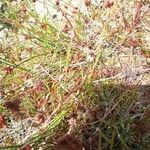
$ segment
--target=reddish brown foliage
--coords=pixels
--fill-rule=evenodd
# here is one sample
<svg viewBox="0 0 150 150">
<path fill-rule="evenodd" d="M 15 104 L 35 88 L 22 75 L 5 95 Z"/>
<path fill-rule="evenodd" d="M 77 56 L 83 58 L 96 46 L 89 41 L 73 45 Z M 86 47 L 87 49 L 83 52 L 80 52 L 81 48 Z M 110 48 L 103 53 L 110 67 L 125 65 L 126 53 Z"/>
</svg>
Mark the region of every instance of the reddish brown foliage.
<svg viewBox="0 0 150 150">
<path fill-rule="evenodd" d="M 4 104 L 4 106 L 8 109 L 13 112 L 18 112 L 20 107 L 19 104 L 20 106 L 20 101 L 18 100 L 15 100 L 11 101 L 6 101 Z"/>
</svg>

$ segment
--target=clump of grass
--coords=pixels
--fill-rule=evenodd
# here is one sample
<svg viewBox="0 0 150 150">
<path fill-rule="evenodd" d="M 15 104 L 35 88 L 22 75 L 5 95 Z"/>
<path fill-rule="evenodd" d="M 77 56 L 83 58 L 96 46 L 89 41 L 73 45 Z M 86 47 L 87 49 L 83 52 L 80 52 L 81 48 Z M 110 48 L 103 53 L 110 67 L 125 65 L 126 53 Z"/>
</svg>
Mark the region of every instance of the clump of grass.
<svg viewBox="0 0 150 150">
<path fill-rule="evenodd" d="M 0 49 L 0 129 L 1 149 L 32 149 L 55 149 L 60 141 L 66 137 L 70 137 L 86 149 L 144 149 L 148 148 L 149 136 L 149 92 L 142 97 L 143 89 L 149 91 L 149 83 L 148 79 L 149 65 L 149 47 L 147 39 L 148 35 L 148 20 L 149 13 L 148 9 L 149 5 L 148 3 L 133 1 L 106 1 L 94 3 L 93 1 L 83 1 L 76 7 L 69 1 L 44 2 L 27 0 L 19 2 L 7 0 L 1 3 L 0 10 L 0 32 L 2 33 Z M 39 3 L 43 4 L 43 14 L 39 14 L 36 8 Z M 70 120 L 75 120 L 75 122 L 70 123 Z M 7 132 L 8 136 L 3 137 Z M 14 106 L 12 102 L 17 102 Z M 59 136 L 63 137 L 58 140 Z"/>
</svg>

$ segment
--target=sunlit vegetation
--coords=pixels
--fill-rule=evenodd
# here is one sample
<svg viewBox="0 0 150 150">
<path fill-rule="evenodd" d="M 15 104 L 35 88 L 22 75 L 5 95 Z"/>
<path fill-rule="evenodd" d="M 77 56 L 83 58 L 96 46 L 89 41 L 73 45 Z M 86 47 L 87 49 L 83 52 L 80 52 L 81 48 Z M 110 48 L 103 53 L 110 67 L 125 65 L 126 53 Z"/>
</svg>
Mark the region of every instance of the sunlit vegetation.
<svg viewBox="0 0 150 150">
<path fill-rule="evenodd" d="M 62 150 L 100 150 L 148 150 L 150 142 L 150 86 L 149 74 L 150 52 L 149 36 L 150 32 L 149 24 L 150 20 L 150 13 L 149 9 L 150 5 L 149 1 L 123 0 L 105 0 L 96 2 L 89 0 L 26 0 L 22 1 L 18 0 L 1 0 L 0 3 L 0 149 L 17 150 L 49 150 L 53 149 Z M 38 11 L 39 4 L 41 4 L 42 10 Z"/>
</svg>

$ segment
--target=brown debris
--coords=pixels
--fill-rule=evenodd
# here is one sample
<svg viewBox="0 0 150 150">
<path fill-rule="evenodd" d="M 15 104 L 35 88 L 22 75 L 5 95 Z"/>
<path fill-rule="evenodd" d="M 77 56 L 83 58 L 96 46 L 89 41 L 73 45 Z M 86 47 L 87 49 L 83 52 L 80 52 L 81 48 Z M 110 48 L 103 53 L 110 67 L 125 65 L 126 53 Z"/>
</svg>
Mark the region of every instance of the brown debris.
<svg viewBox="0 0 150 150">
<path fill-rule="evenodd" d="M 59 138 L 56 146 L 56 150 L 83 150 L 83 147 L 79 139 L 78 140 L 75 136 L 68 134 L 65 135 Z"/>
</svg>

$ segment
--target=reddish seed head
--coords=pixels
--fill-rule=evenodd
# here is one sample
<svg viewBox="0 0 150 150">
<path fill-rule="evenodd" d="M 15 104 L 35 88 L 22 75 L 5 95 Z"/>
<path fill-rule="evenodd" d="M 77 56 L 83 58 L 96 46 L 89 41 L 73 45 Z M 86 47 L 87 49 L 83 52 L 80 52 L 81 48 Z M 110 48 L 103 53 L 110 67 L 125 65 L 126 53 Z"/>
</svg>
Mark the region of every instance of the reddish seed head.
<svg viewBox="0 0 150 150">
<path fill-rule="evenodd" d="M 40 92 L 44 90 L 44 86 L 42 82 L 41 81 L 39 82 L 34 86 L 32 90 L 35 92 Z"/>
<path fill-rule="evenodd" d="M 23 79 L 26 80 L 30 78 L 31 78 L 31 74 L 27 73 L 26 73 L 21 77 L 25 78 Z"/>
<path fill-rule="evenodd" d="M 63 29 L 63 32 L 67 33 L 70 29 L 70 28 L 66 23 Z"/>
<path fill-rule="evenodd" d="M 5 67 L 4 70 L 6 74 L 12 74 L 13 72 L 13 68 L 9 66 L 7 67 Z"/>
<path fill-rule="evenodd" d="M 39 108 L 40 108 L 46 105 L 48 102 L 46 99 L 42 99 L 38 101 L 37 100 L 37 104 Z"/>
<path fill-rule="evenodd" d="M 130 37 L 128 41 L 130 45 L 134 47 L 138 46 L 138 40 L 131 38 Z"/>
<path fill-rule="evenodd" d="M 114 2 L 112 1 L 107 1 L 105 5 L 106 8 L 111 8 L 114 4 Z"/>
<path fill-rule="evenodd" d="M 25 12 L 26 14 L 27 10 L 26 6 L 22 6 L 21 10 L 24 14 Z"/>
<path fill-rule="evenodd" d="M 91 0 L 84 0 L 85 6 L 87 6 L 87 7 L 91 5 Z"/>
<path fill-rule="evenodd" d="M 3 128 L 5 125 L 5 120 L 4 116 L 0 114 L 0 128 Z"/>
<path fill-rule="evenodd" d="M 24 36 L 25 40 L 30 40 L 31 38 L 31 36 L 30 35 L 26 35 Z"/>
<path fill-rule="evenodd" d="M 60 1 L 58 0 L 56 0 L 56 5 L 59 5 L 60 3 Z"/>
<path fill-rule="evenodd" d="M 91 21 L 87 18 L 85 18 L 84 21 L 85 24 L 87 24 Z"/>
<path fill-rule="evenodd" d="M 25 147 L 20 149 L 21 150 L 31 150 L 32 148 L 28 143 Z"/>
<path fill-rule="evenodd" d="M 33 47 L 32 49 L 31 47 L 26 50 L 30 53 L 33 51 Z"/>
<path fill-rule="evenodd" d="M 35 118 L 36 123 L 39 124 L 43 123 L 45 120 L 44 114 L 42 113 L 40 113 L 36 115 Z"/>
<path fill-rule="evenodd" d="M 72 12 L 74 13 L 72 14 L 77 14 L 78 13 L 78 9 L 79 8 L 75 7 Z"/>
<path fill-rule="evenodd" d="M 48 24 L 47 23 L 43 23 L 41 26 L 42 29 L 47 29 L 48 28 Z"/>
</svg>

